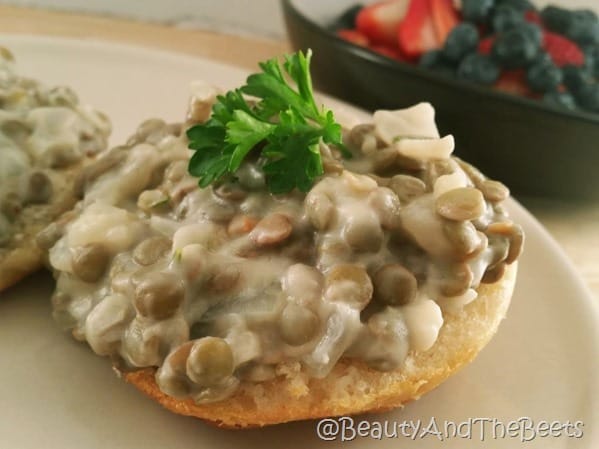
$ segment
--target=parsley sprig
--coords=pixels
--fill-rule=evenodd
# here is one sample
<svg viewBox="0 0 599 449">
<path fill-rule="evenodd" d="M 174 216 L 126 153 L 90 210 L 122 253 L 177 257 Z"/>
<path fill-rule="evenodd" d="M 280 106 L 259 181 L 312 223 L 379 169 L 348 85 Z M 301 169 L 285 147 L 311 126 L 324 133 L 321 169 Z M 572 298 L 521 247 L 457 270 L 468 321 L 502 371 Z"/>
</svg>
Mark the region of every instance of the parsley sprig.
<svg viewBox="0 0 599 449">
<path fill-rule="evenodd" d="M 286 56 L 281 68 L 277 58 L 258 64 L 263 72 L 250 75 L 243 86 L 218 97 L 212 109 L 211 118 L 205 123 L 188 128 L 189 148 L 195 151 L 189 163 L 189 173 L 198 177 L 201 188 L 235 173 L 252 150 L 259 150 L 268 188 L 274 194 L 287 193 L 296 188 L 305 192 L 309 190 L 317 177 L 323 174 L 323 166 L 319 146 L 320 141 L 337 146 L 345 157 L 351 156 L 341 141 L 341 127 L 335 121 L 332 111 L 317 107 L 314 97 L 311 78 L 309 70 L 311 54 L 309 49 L 306 54 L 300 52 Z M 255 97 L 257 102 L 248 103 L 244 95 Z M 294 86 L 287 82 L 288 77 L 294 82 Z"/>
</svg>

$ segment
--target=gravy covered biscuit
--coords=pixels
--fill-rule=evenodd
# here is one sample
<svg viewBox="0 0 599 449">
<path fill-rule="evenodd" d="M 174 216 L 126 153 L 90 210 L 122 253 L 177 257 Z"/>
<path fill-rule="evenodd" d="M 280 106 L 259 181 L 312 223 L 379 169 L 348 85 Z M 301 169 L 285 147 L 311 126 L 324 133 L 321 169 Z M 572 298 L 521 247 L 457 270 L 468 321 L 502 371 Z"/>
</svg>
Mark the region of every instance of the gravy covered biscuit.
<svg viewBox="0 0 599 449">
<path fill-rule="evenodd" d="M 73 182 L 79 170 L 86 160 L 105 149 L 111 125 L 105 115 L 80 104 L 75 93 L 67 87 L 48 88 L 36 81 L 20 76 L 15 72 L 13 56 L 7 49 L 0 47 L 0 290 L 5 289 L 41 266 L 42 252 L 36 244 L 35 237 L 38 232 L 75 204 L 76 198 L 73 192 Z"/>
<path fill-rule="evenodd" d="M 213 111 L 191 126 L 168 125 L 157 118 L 143 123 L 126 145 L 111 149 L 86 169 L 81 190 L 83 197 L 70 220 L 56 225 L 57 239 L 48 256 L 58 281 L 53 299 L 54 317 L 79 340 L 86 341 L 97 354 L 108 356 L 128 382 L 176 413 L 195 416 L 224 427 L 253 427 L 303 419 L 387 410 L 420 397 L 473 358 L 494 334 L 509 305 L 524 234 L 509 218 L 501 204 L 510 193 L 501 183 L 489 180 L 472 166 L 452 156 L 453 137 L 439 135 L 431 105 L 421 104 L 399 111 L 376 111 L 370 122 L 343 129 L 331 113 L 314 103 L 308 69 L 309 57 L 300 53 L 287 58 L 282 69 L 275 60 L 260 65 L 264 72 L 250 76 L 245 86 L 220 97 L 203 91 L 192 103 L 191 111 Z"/>
</svg>

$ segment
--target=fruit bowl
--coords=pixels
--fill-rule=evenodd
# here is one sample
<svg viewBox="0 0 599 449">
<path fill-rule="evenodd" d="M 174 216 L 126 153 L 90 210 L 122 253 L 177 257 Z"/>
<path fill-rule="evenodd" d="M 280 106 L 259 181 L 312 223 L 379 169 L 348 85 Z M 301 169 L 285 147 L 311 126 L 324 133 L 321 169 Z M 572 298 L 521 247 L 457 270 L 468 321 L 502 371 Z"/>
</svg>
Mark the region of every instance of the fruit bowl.
<svg viewBox="0 0 599 449">
<path fill-rule="evenodd" d="M 535 100 L 508 94 L 436 73 L 415 65 L 394 60 L 343 40 L 331 30 L 331 26 L 341 13 L 356 4 L 356 0 L 282 0 L 284 14 L 288 35 L 294 49 L 313 49 L 313 68 L 314 85 L 322 91 L 369 110 L 403 108 L 422 101 L 431 102 L 437 111 L 437 121 L 442 134 L 453 134 L 456 139 L 456 154 L 479 167 L 488 175 L 505 182 L 516 195 L 573 198 L 599 199 L 599 177 L 596 172 L 599 165 L 599 114 L 559 109 Z"/>
</svg>

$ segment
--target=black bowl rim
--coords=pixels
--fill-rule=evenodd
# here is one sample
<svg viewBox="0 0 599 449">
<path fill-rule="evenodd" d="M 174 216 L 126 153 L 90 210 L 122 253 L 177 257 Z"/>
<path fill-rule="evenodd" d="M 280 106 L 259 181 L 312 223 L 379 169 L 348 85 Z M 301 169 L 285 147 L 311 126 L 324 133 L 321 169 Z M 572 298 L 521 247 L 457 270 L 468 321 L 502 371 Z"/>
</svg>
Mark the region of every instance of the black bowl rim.
<svg viewBox="0 0 599 449">
<path fill-rule="evenodd" d="M 440 84 L 504 101 L 538 110 L 538 111 L 571 119 L 579 119 L 599 126 L 599 114 L 595 114 L 581 111 L 571 111 L 545 105 L 540 101 L 505 93 L 465 81 L 446 77 L 418 66 L 395 60 L 378 54 L 370 50 L 349 42 L 323 27 L 300 12 L 294 5 L 294 0 L 282 0 L 284 12 L 292 15 L 306 26 L 326 39 L 336 46 L 365 59 L 383 66 L 386 68 L 414 76 L 418 76 L 435 83 Z"/>
</svg>

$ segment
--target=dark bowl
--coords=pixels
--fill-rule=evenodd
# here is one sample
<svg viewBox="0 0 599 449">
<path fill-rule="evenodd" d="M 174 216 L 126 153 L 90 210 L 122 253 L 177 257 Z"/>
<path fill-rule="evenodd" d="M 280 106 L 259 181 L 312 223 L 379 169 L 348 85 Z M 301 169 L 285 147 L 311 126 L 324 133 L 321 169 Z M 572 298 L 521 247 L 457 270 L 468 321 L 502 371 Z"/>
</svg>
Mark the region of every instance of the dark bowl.
<svg viewBox="0 0 599 449">
<path fill-rule="evenodd" d="M 489 176 L 504 181 L 516 195 L 599 199 L 599 115 L 557 109 L 537 101 L 506 94 L 455 79 L 448 78 L 422 68 L 381 56 L 337 37 L 329 27 L 342 12 L 355 4 L 357 0 L 282 0 L 288 35 L 294 49 L 313 49 L 312 72 L 315 85 L 319 90 L 369 110 L 402 108 L 426 100 L 435 106 L 438 126 L 442 134 L 453 134 L 456 139 L 456 154 L 477 166 Z"/>
</svg>

